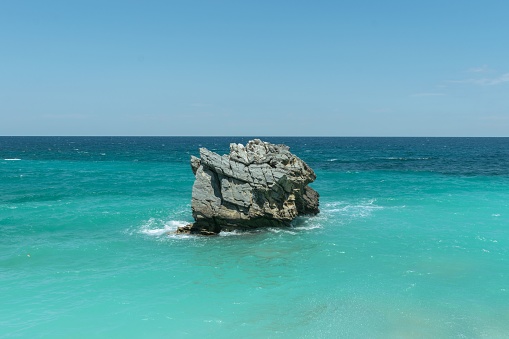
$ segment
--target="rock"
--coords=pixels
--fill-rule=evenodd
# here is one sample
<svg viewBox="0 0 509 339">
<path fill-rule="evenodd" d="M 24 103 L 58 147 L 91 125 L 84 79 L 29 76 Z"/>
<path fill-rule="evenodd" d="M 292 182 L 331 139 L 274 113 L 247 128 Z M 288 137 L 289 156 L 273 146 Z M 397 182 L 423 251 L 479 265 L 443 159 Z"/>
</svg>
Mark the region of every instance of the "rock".
<svg viewBox="0 0 509 339">
<path fill-rule="evenodd" d="M 189 225 L 182 226 L 177 228 L 176 234 L 191 234 L 210 235 L 217 235 L 217 233 L 215 232 L 209 231 L 205 229 L 201 229 L 194 227 L 194 224 L 187 224 Z"/>
<path fill-rule="evenodd" d="M 230 154 L 221 156 L 204 148 L 200 148 L 200 158 L 191 156 L 191 165 L 195 178 L 192 193 L 192 212 L 196 223 L 179 228 L 177 233 L 185 233 L 209 235 L 216 234 L 222 230 L 249 229 L 264 227 L 280 227 L 289 226 L 291 221 L 299 215 L 314 215 L 319 213 L 319 194 L 307 185 L 317 179 L 314 171 L 302 160 L 290 152 L 288 146 L 272 144 L 256 139 L 251 141 L 245 146 L 238 144 L 230 144 Z"/>
<path fill-rule="evenodd" d="M 191 156 L 191 165 L 193 173 L 196 175 L 196 173 L 200 165 L 200 159 L 195 157 L 196 156 Z"/>
</svg>

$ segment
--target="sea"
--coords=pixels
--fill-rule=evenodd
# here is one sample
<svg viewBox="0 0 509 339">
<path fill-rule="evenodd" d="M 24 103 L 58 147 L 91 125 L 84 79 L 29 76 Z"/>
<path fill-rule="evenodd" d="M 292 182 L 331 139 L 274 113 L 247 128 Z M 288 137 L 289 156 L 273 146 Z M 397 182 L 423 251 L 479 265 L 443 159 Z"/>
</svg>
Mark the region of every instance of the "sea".
<svg viewBox="0 0 509 339">
<path fill-rule="evenodd" d="M 191 195 L 194 178 L 190 165 L 190 155 L 198 155 L 200 146 L 222 154 L 229 153 L 229 143 L 246 143 L 250 137 L 0 137 L 0 338 L 48 338 L 509 338 L 509 138 L 437 138 L 263 137 L 264 141 L 291 146 L 290 150 L 315 170 L 318 179 L 310 185 L 320 193 L 320 214 L 296 219 L 290 228 L 269 228 L 248 232 L 227 232 L 211 237 L 171 234 L 179 226 L 192 222 Z"/>
</svg>

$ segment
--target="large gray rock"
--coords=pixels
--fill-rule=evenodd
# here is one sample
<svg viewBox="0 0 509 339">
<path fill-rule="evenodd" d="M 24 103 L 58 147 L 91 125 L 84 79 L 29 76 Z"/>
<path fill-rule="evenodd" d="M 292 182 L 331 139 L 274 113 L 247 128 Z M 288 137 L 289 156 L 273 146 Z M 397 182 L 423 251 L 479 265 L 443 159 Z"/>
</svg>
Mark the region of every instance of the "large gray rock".
<svg viewBox="0 0 509 339">
<path fill-rule="evenodd" d="M 221 156 L 204 148 L 200 148 L 200 158 L 191 157 L 191 165 L 195 178 L 192 193 L 192 210 L 195 223 L 179 229 L 177 233 L 217 234 L 222 230 L 249 229 L 263 227 L 274 227 L 289 226 L 291 221 L 299 215 L 313 215 L 318 213 L 319 194 L 307 185 L 317 179 L 314 171 L 303 161 L 289 151 L 289 147 L 282 145 L 275 145 L 256 139 L 251 141 L 245 146 L 238 144 L 230 144 L 230 154 Z"/>
</svg>

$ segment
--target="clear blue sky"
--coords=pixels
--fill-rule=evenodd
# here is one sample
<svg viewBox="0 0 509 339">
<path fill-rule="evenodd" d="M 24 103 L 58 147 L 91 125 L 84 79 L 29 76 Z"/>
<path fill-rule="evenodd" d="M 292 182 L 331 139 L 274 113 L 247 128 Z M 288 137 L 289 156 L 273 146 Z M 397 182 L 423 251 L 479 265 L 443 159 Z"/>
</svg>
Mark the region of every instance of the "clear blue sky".
<svg viewBox="0 0 509 339">
<path fill-rule="evenodd" d="M 509 0 L 349 1 L 220 1 L 44 1 L 2 0 L 0 4 L 0 135 L 244 135 L 257 136 L 280 135 L 350 136 L 509 136 Z"/>
</svg>

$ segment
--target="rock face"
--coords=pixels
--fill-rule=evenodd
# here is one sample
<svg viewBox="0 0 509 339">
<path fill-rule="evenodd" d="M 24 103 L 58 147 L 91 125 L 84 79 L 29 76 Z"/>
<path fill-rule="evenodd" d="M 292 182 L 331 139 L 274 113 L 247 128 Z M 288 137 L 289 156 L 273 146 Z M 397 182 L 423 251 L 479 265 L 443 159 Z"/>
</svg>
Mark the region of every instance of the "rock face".
<svg viewBox="0 0 509 339">
<path fill-rule="evenodd" d="M 195 223 L 179 229 L 176 233 L 217 234 L 222 230 L 249 229 L 263 227 L 274 227 L 289 226 L 291 221 L 299 215 L 313 215 L 318 213 L 319 194 L 307 185 L 316 179 L 315 173 L 306 163 L 290 152 L 288 146 L 270 144 L 255 138 L 245 146 L 238 144 L 230 144 L 230 154 L 221 156 L 204 148 L 200 148 L 200 158 L 191 157 L 191 166 L 196 178 L 192 192 L 192 210 Z"/>
</svg>

